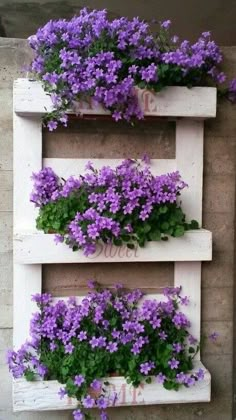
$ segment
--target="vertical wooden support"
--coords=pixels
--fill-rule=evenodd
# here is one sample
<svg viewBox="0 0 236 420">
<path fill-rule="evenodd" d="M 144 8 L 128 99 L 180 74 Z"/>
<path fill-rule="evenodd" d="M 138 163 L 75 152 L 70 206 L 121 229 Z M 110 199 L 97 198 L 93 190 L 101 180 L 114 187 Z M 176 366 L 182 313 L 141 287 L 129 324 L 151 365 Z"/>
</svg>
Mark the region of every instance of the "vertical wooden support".
<svg viewBox="0 0 236 420">
<path fill-rule="evenodd" d="M 201 227 L 202 219 L 202 198 L 203 176 L 203 148 L 204 126 L 204 122 L 200 121 L 185 119 L 176 122 L 176 167 L 180 172 L 184 181 L 188 183 L 189 187 L 184 190 L 181 194 L 181 200 L 183 200 L 183 211 L 187 214 L 188 220 L 195 219 L 199 222 Z"/>
<path fill-rule="evenodd" d="M 41 169 L 42 161 L 42 126 L 40 117 L 34 118 L 26 118 L 18 116 L 14 113 L 13 121 L 14 123 L 14 235 L 21 231 L 35 231 L 35 221 L 36 211 L 33 205 L 29 205 L 29 197 L 32 187 L 31 176 L 33 171 L 37 171 Z M 29 337 L 29 327 L 31 315 L 35 308 L 31 300 L 31 295 L 35 293 L 41 293 L 41 265 L 34 265 L 36 266 L 16 264 L 14 261 L 13 299 L 14 304 L 13 325 L 13 346 L 18 347 Z"/>
<path fill-rule="evenodd" d="M 184 119 L 176 122 L 176 166 L 183 178 L 188 183 L 189 188 L 184 190 L 181 195 L 183 202 L 182 207 L 187 216 L 188 220 L 194 219 L 198 221 L 201 227 L 202 219 L 202 201 L 203 179 L 203 153 L 204 131 L 204 122 L 200 121 Z M 182 293 L 190 298 L 190 304 L 186 307 L 182 307 L 182 311 L 187 315 L 191 323 L 191 334 L 200 342 L 201 320 L 201 262 L 175 262 L 174 279 L 175 286 L 182 286 Z M 196 357 L 200 361 L 200 350 Z"/>
<path fill-rule="evenodd" d="M 188 306 L 181 306 L 181 312 L 185 313 L 190 321 L 191 325 L 191 334 L 200 342 L 201 321 L 201 262 L 176 262 L 174 270 L 174 281 L 175 287 L 180 286 L 182 287 L 182 296 L 186 296 L 190 298 L 190 302 Z M 198 352 L 195 359 L 200 360 L 200 352 Z"/>
</svg>

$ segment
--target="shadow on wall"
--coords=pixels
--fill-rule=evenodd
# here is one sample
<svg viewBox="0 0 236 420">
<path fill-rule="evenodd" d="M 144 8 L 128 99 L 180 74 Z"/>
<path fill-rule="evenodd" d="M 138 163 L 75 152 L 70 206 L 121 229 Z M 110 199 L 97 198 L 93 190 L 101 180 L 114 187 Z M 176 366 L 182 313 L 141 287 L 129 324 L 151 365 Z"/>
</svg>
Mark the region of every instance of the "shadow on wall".
<svg viewBox="0 0 236 420">
<path fill-rule="evenodd" d="M 6 37 L 6 32 L 2 22 L 2 18 L 0 16 L 0 37 Z"/>
</svg>

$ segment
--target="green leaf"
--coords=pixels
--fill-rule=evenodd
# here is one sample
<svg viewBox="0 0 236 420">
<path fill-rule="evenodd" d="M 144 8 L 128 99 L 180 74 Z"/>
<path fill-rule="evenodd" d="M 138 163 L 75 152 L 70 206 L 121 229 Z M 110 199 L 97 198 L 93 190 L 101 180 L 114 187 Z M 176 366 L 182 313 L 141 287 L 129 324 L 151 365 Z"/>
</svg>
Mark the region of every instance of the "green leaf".
<svg viewBox="0 0 236 420">
<path fill-rule="evenodd" d="M 25 377 L 27 381 L 34 381 L 36 377 L 35 372 L 31 371 L 33 370 L 27 369 L 25 373 L 24 374 Z"/>
<path fill-rule="evenodd" d="M 117 246 L 122 246 L 123 243 L 121 239 L 115 238 L 113 240 L 114 245 Z"/>
<path fill-rule="evenodd" d="M 150 224 L 146 223 L 145 223 L 142 230 L 143 230 L 143 233 L 147 234 L 146 233 L 150 232 L 151 228 Z"/>
<path fill-rule="evenodd" d="M 161 229 L 164 231 L 168 231 L 169 227 L 169 223 L 167 222 L 163 222 L 161 225 Z"/>
<path fill-rule="evenodd" d="M 161 238 L 161 232 L 158 230 L 156 230 L 151 232 L 150 231 L 149 236 L 150 240 L 155 241 L 159 241 Z"/>
<path fill-rule="evenodd" d="M 195 220 L 191 220 L 190 227 L 190 229 L 199 229 L 199 223 Z"/>
<path fill-rule="evenodd" d="M 178 225 L 177 226 L 174 231 L 173 236 L 176 237 L 180 237 L 184 235 L 185 231 L 185 230 L 184 226 Z"/>
<path fill-rule="evenodd" d="M 159 209 L 159 213 L 161 214 L 165 214 L 168 210 L 168 208 L 165 204 L 165 206 L 161 206 Z"/>
</svg>

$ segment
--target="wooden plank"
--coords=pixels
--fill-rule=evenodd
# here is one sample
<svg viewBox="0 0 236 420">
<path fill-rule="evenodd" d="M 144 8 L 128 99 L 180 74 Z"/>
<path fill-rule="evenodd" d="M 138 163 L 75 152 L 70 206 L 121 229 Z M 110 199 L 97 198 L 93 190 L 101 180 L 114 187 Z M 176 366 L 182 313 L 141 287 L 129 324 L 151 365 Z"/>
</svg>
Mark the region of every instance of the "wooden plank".
<svg viewBox="0 0 236 420">
<path fill-rule="evenodd" d="M 211 379 L 210 374 L 200 361 L 196 361 L 194 365 L 194 372 L 201 368 L 205 371 L 205 379 L 196 383 L 195 386 L 188 388 L 183 387 L 178 392 L 165 390 L 162 385 L 155 383 L 142 385 L 137 388 L 128 385 L 123 377 L 119 377 L 105 378 L 104 381 L 109 380 L 110 385 L 107 388 L 107 394 L 116 392 L 118 397 L 116 404 L 118 406 L 164 404 L 203 402 L 209 402 L 211 397 L 210 390 Z M 33 411 L 62 410 L 75 409 L 78 405 L 76 400 L 71 398 L 65 398 L 61 400 L 58 395 L 59 389 L 63 386 L 56 381 L 42 381 L 28 382 L 23 379 L 18 379 L 14 381 L 13 398 L 13 408 L 15 412 L 20 411 Z"/>
<path fill-rule="evenodd" d="M 45 234 L 40 232 L 19 233 L 15 235 L 15 261 L 21 264 L 37 264 L 70 263 L 127 262 L 170 261 L 196 261 L 211 260 L 212 256 L 212 236 L 211 232 L 202 229 L 193 231 L 186 232 L 184 236 L 179 238 L 171 238 L 167 241 L 154 242 L 150 242 L 143 248 L 138 248 L 132 251 L 126 247 L 118 247 L 110 245 L 98 244 L 96 253 L 87 257 L 80 251 L 74 252 L 65 244 L 54 245 L 54 234 Z"/>
<path fill-rule="evenodd" d="M 182 290 L 182 296 L 186 296 L 190 298 L 190 302 L 189 305 L 181 307 L 181 311 L 185 313 L 191 324 L 190 330 L 192 335 L 200 342 L 201 338 L 201 262 L 176 262 L 174 270 L 174 283 L 175 287 L 181 286 Z M 200 360 L 200 350 L 196 356 L 196 359 Z"/>
<path fill-rule="evenodd" d="M 14 348 L 18 349 L 29 337 L 29 327 L 32 313 L 36 311 L 37 307 L 35 303 L 31 299 L 32 295 L 36 293 L 41 293 L 41 264 L 29 265 L 24 265 L 14 264 L 14 275 L 13 298 L 13 342 Z"/>
<path fill-rule="evenodd" d="M 172 117 L 180 117 L 203 118 L 215 117 L 216 113 L 216 88 L 206 87 L 197 87 L 190 89 L 183 87 L 174 87 L 170 86 L 157 93 L 145 90 L 136 89 L 136 93 L 138 97 L 139 103 L 144 112 L 145 116 Z M 53 110 L 52 103 L 49 95 L 45 93 L 40 82 L 24 79 L 17 79 L 14 84 L 14 88 L 15 102 L 14 109 L 17 114 L 31 116 L 36 114 L 42 115 Z M 81 114 L 88 115 L 105 115 L 110 113 L 106 110 L 90 99 L 88 102 L 79 102 L 78 109 Z"/>
<path fill-rule="evenodd" d="M 51 167 L 55 171 L 57 175 L 66 178 L 70 176 L 77 176 L 85 173 L 85 166 L 89 159 L 74 159 L 52 158 L 43 158 L 43 167 Z M 152 159 L 150 168 L 153 175 L 160 175 L 175 171 L 176 169 L 176 164 L 175 159 Z M 90 159 L 95 169 L 99 169 L 105 166 L 109 166 L 114 168 L 120 164 L 125 159 Z"/>
<path fill-rule="evenodd" d="M 166 299 L 164 295 L 160 293 L 147 293 L 149 294 L 145 294 L 140 301 L 139 306 L 146 300 L 154 299 L 158 301 L 165 301 Z M 67 296 L 63 296 L 61 297 L 55 297 L 52 299 L 53 303 L 56 303 L 61 300 L 66 302 L 71 298 Z M 87 297 L 87 295 L 77 295 L 79 296 L 75 296 L 76 302 L 78 304 L 80 304 L 83 300 L 83 299 Z"/>
<path fill-rule="evenodd" d="M 184 119 L 176 122 L 176 167 L 179 171 L 183 179 L 190 187 L 184 189 L 181 194 L 181 200 L 183 203 L 183 210 L 187 216 L 188 220 L 195 219 L 201 224 L 202 220 L 202 199 L 203 177 L 203 139 L 204 135 L 203 130 L 203 121 L 196 121 Z"/>
<path fill-rule="evenodd" d="M 33 171 L 37 171 L 41 169 L 42 163 L 42 125 L 39 118 L 26 119 L 13 114 L 14 134 L 14 163 L 14 231 L 21 229 L 33 229 L 35 225 L 35 218 L 38 211 L 29 203 L 29 196 L 32 189 L 32 183 L 30 178 Z M 13 297 L 14 303 L 13 316 L 13 343 L 15 347 L 19 347 L 29 336 L 29 325 L 32 313 L 36 308 L 31 299 L 32 293 L 41 293 L 41 265 L 27 266 L 14 263 L 13 279 Z"/>
<path fill-rule="evenodd" d="M 14 124 L 14 181 L 14 231 L 20 228 L 23 229 L 29 229 L 34 227 L 38 210 L 29 201 L 29 197 L 32 190 L 32 183 L 31 179 L 32 172 L 41 170 L 42 164 L 42 125 L 39 117 L 30 119 L 19 117 L 15 113 L 13 118 Z"/>
</svg>

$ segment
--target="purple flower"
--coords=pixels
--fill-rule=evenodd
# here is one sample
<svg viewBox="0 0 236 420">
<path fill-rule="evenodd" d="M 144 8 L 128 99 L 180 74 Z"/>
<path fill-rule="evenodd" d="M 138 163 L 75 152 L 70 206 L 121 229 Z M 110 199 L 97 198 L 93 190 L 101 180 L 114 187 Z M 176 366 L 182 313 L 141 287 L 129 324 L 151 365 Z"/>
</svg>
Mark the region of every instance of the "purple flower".
<svg viewBox="0 0 236 420">
<path fill-rule="evenodd" d="M 187 375 L 182 372 L 181 372 L 177 374 L 176 377 L 176 382 L 180 384 L 182 384 L 186 382 Z"/>
<path fill-rule="evenodd" d="M 79 387 L 85 382 L 85 379 L 83 375 L 79 374 L 80 375 L 76 375 L 74 379 L 74 384 Z"/>
<path fill-rule="evenodd" d="M 60 388 L 59 392 L 58 393 L 58 394 L 61 400 L 62 399 L 66 396 L 64 395 L 67 395 L 67 393 L 65 389 L 64 388 Z"/>
<path fill-rule="evenodd" d="M 96 282 L 93 280 L 89 280 L 87 283 L 88 287 L 91 289 L 95 289 L 96 287 Z"/>
<path fill-rule="evenodd" d="M 142 161 L 147 165 L 150 165 L 151 160 L 147 153 L 144 153 L 142 157 Z"/>
<path fill-rule="evenodd" d="M 72 354 L 74 349 L 74 345 L 71 343 L 69 343 L 65 345 L 65 353 Z"/>
<path fill-rule="evenodd" d="M 198 380 L 203 380 L 205 375 L 205 373 L 203 369 L 199 368 L 200 369 L 196 372 L 196 376 Z"/>
<path fill-rule="evenodd" d="M 73 411 L 74 420 L 84 420 L 84 415 L 80 409 L 76 409 L 78 410 Z"/>
<path fill-rule="evenodd" d="M 187 306 L 189 303 L 189 299 L 186 295 L 185 297 L 181 297 L 180 300 L 181 304 Z"/>
<path fill-rule="evenodd" d="M 59 178 L 57 176 L 51 168 L 44 168 L 37 173 L 33 173 L 31 177 L 34 183 L 34 188 L 30 196 L 30 201 L 34 202 L 36 206 L 40 207 L 46 204 L 50 201 L 53 194 L 59 190 L 60 186 Z"/>
<path fill-rule="evenodd" d="M 83 341 L 87 339 L 87 332 L 85 331 L 80 331 L 80 333 L 78 335 L 78 339 L 79 341 Z"/>
<path fill-rule="evenodd" d="M 164 341 L 166 340 L 168 336 L 167 335 L 164 331 L 162 331 L 158 334 L 160 338 L 160 339 Z"/>
<path fill-rule="evenodd" d="M 99 339 L 94 336 L 93 336 L 89 342 L 89 343 L 93 349 L 94 348 L 95 348 L 99 346 Z"/>
<path fill-rule="evenodd" d="M 106 412 L 102 411 L 100 414 L 100 419 L 103 420 L 108 420 L 108 416 Z"/>
<path fill-rule="evenodd" d="M 177 353 L 180 353 L 183 349 L 183 345 L 180 343 L 173 343 L 172 348 L 173 346 L 173 350 Z"/>
<path fill-rule="evenodd" d="M 186 386 L 190 387 L 196 384 L 194 383 L 196 382 L 194 377 L 191 375 L 186 375 L 186 378 L 184 384 L 185 382 Z"/>
<path fill-rule="evenodd" d="M 169 360 L 168 364 L 172 370 L 175 369 L 177 369 L 180 363 L 179 361 L 174 358 L 170 359 L 172 360 Z"/>
<path fill-rule="evenodd" d="M 217 332 L 214 332 L 212 333 L 207 337 L 213 342 L 216 342 L 218 337 L 221 335 Z"/>
<path fill-rule="evenodd" d="M 165 20 L 167 21 L 163 21 L 161 24 L 161 27 L 165 29 L 169 29 L 169 28 L 171 24 L 171 20 Z"/>
<path fill-rule="evenodd" d="M 47 374 L 48 370 L 49 369 L 45 366 L 41 364 L 39 364 L 37 368 L 37 373 L 42 377 L 43 377 Z"/>
<path fill-rule="evenodd" d="M 82 399 L 82 404 L 84 408 L 90 408 L 94 407 L 95 403 L 95 400 L 89 395 L 88 395 Z"/>
<path fill-rule="evenodd" d="M 87 170 L 94 171 L 94 169 L 93 165 L 91 161 L 88 161 L 86 165 L 85 166 L 86 171 Z"/>
<path fill-rule="evenodd" d="M 156 381 L 161 384 L 163 384 L 166 379 L 166 377 L 163 373 L 159 373 L 156 377 Z"/>
<path fill-rule="evenodd" d="M 64 237 L 62 235 L 58 234 L 57 233 L 54 237 L 54 240 L 56 244 L 61 243 L 64 241 Z"/>
<path fill-rule="evenodd" d="M 100 380 L 94 379 L 92 383 L 90 385 L 92 389 L 96 391 L 100 391 L 102 387 L 102 382 Z"/>
<path fill-rule="evenodd" d="M 47 126 L 50 132 L 51 131 L 52 131 L 56 129 L 58 124 L 56 121 L 49 121 L 47 124 Z"/>
<path fill-rule="evenodd" d="M 197 343 L 197 339 L 195 338 L 190 334 L 188 337 L 188 338 L 190 345 L 195 345 Z"/>
<path fill-rule="evenodd" d="M 233 103 L 235 103 L 236 101 L 236 78 L 231 81 L 230 82 L 228 88 L 227 96 L 229 100 Z"/>
<path fill-rule="evenodd" d="M 109 342 L 106 348 L 110 353 L 114 353 L 115 352 L 118 350 L 118 344 L 115 342 Z"/>
<path fill-rule="evenodd" d="M 107 408 L 109 404 L 109 400 L 103 396 L 101 396 L 96 400 L 96 404 L 99 409 L 103 409 L 103 410 Z"/>
<path fill-rule="evenodd" d="M 144 374 L 144 375 L 148 375 L 148 374 L 155 366 L 156 365 L 152 362 L 147 362 L 140 364 L 140 372 Z"/>
</svg>

